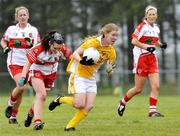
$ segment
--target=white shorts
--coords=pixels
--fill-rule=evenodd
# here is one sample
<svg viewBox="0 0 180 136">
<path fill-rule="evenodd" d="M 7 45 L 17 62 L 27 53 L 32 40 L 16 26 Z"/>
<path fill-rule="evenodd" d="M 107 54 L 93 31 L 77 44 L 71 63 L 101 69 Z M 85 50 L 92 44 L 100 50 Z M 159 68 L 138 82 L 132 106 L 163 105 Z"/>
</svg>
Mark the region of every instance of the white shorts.
<svg viewBox="0 0 180 136">
<path fill-rule="evenodd" d="M 92 92 L 97 93 L 97 88 L 95 76 L 94 76 L 90 79 L 82 77 L 77 76 L 79 75 L 71 74 L 69 78 L 68 88 L 68 92 L 69 94 L 82 93 L 87 93 Z"/>
</svg>

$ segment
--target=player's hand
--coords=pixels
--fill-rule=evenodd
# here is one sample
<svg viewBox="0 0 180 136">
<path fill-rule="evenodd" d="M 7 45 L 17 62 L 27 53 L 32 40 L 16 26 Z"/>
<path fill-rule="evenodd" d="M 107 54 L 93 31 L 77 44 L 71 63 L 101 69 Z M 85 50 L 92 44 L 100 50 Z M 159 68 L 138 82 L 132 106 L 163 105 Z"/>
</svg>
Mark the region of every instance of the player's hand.
<svg viewBox="0 0 180 136">
<path fill-rule="evenodd" d="M 85 56 L 81 59 L 83 60 L 80 60 L 80 63 L 83 65 L 94 65 L 94 62 L 92 58 L 87 60 L 87 56 Z"/>
<path fill-rule="evenodd" d="M 18 80 L 18 85 L 21 87 L 25 85 L 26 83 L 26 78 L 25 77 L 21 77 L 19 81 Z"/>
<path fill-rule="evenodd" d="M 167 47 L 167 43 L 163 42 L 162 43 L 160 46 L 162 49 L 166 49 Z"/>
<path fill-rule="evenodd" d="M 107 61 L 106 70 L 106 71 L 108 75 L 108 76 L 112 75 L 112 74 L 116 68 L 117 67 L 115 63 L 111 64 L 110 65 L 109 61 Z"/>
<path fill-rule="evenodd" d="M 7 46 L 3 48 L 3 52 L 6 54 L 8 54 L 8 53 L 10 50 L 11 49 Z"/>
<path fill-rule="evenodd" d="M 152 53 L 153 52 L 156 50 L 155 47 L 147 47 L 146 50 Z"/>
<path fill-rule="evenodd" d="M 23 39 L 27 42 L 28 46 L 32 47 L 33 46 L 32 39 L 28 37 L 27 37 Z"/>
</svg>

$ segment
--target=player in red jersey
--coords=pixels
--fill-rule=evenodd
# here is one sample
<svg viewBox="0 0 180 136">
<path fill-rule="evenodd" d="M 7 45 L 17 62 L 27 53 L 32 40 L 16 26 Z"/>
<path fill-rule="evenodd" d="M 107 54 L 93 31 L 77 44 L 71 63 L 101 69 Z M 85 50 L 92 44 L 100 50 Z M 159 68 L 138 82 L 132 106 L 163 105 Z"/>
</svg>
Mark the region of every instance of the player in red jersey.
<svg viewBox="0 0 180 136">
<path fill-rule="evenodd" d="M 135 73 L 135 78 L 134 76 L 135 83 L 134 87 L 128 90 L 127 92 L 120 102 L 118 108 L 118 115 L 123 116 L 126 104 L 131 98 L 138 94 L 142 92 L 146 78 L 147 78 L 148 76 L 151 89 L 149 100 L 150 107 L 149 110 L 149 117 L 163 117 L 164 115 L 156 111 L 157 99 L 159 95 L 159 87 L 160 87 L 158 63 L 157 57 L 155 52 L 156 48 L 154 47 L 158 46 L 165 49 L 167 46 L 167 44 L 159 41 L 159 29 L 155 22 L 157 18 L 157 8 L 153 6 L 147 6 L 145 10 L 145 18 L 142 23 L 140 23 L 132 35 L 132 43 L 134 46 L 133 52 L 134 60 L 134 64 L 133 73 Z"/>
<path fill-rule="evenodd" d="M 57 31 L 52 31 L 45 36 L 41 43 L 31 49 L 27 54 L 27 58 L 26 65 L 24 66 L 22 74 L 18 84 L 20 85 L 18 86 L 24 86 L 26 82 L 27 77 L 26 79 L 28 73 L 28 81 L 30 85 L 32 85 L 33 88 L 36 94 L 35 97 L 33 104 L 29 110 L 27 117 L 25 121 L 25 127 L 29 127 L 32 121 L 32 120 L 34 116 L 34 128 L 35 130 L 39 130 L 43 128 L 44 124 L 41 119 L 43 108 L 44 103 L 49 90 L 54 86 L 54 82 L 56 78 L 58 65 L 63 60 L 69 59 L 71 55 L 71 51 L 70 50 L 64 43 L 64 41 L 60 33 L 56 32 Z"/>
<path fill-rule="evenodd" d="M 40 42 L 40 37 L 38 31 L 35 27 L 30 25 L 28 22 L 29 16 L 29 12 L 27 8 L 22 6 L 21 7 L 17 7 L 15 10 L 15 18 L 18 23 L 15 25 L 9 26 L 2 38 L 1 41 L 1 45 L 3 49 L 3 52 L 8 55 L 7 58 L 7 64 L 8 70 L 13 80 L 15 81 L 16 85 L 11 94 L 8 101 L 8 105 L 5 111 L 5 116 L 9 119 L 9 123 L 12 124 L 18 124 L 16 117 L 18 112 L 19 107 L 21 103 L 23 91 L 27 88 L 25 87 L 18 87 L 17 85 L 19 78 L 20 80 L 22 70 L 24 65 L 26 61 L 26 54 L 31 47 L 39 42 Z"/>
</svg>

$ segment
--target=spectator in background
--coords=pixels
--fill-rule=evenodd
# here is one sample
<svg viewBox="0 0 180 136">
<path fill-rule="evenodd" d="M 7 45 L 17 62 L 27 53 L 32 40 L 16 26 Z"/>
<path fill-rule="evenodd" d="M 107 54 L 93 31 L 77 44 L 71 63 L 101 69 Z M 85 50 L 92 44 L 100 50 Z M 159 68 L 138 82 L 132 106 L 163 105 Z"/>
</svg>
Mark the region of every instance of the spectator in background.
<svg viewBox="0 0 180 136">
<path fill-rule="evenodd" d="M 93 107 L 94 106 L 97 90 L 96 80 L 95 75 L 99 67 L 106 61 L 108 61 L 107 69 L 108 75 L 112 74 L 115 67 L 114 63 L 116 58 L 116 53 L 114 48 L 114 44 L 116 41 L 118 37 L 119 33 L 119 29 L 117 25 L 113 23 L 108 23 L 110 24 L 106 24 L 100 31 L 100 34 L 98 35 L 86 38 L 80 46 L 79 48 L 74 51 L 73 56 L 67 68 L 67 71 L 71 73 L 69 80 L 68 92 L 74 95 L 73 96 L 73 97 L 64 96 L 60 96 L 58 97 L 50 103 L 49 108 L 51 111 L 61 104 L 67 104 L 71 106 L 76 108 L 78 110 L 77 112 L 64 129 L 66 131 L 74 131 L 76 126 L 81 120 L 85 118 Z M 99 59 L 96 63 L 91 59 L 87 59 L 86 56 L 82 57 L 85 50 L 92 47 L 96 49 L 97 49 L 100 54 L 100 58 Z"/>
<path fill-rule="evenodd" d="M 158 63 L 157 57 L 155 52 L 156 46 L 160 47 L 161 48 L 166 49 L 167 45 L 166 43 L 160 42 L 159 37 L 159 29 L 155 22 L 158 16 L 157 15 L 157 8 L 153 6 L 147 6 L 145 10 L 145 19 L 138 25 L 136 29 L 132 35 L 132 43 L 134 46 L 133 52 L 134 58 L 134 64 L 133 73 L 135 73 L 135 78 L 134 76 L 135 83 L 134 87 L 128 90 L 124 97 L 120 101 L 118 108 L 118 114 L 122 117 L 125 110 L 125 107 L 128 101 L 133 97 L 138 94 L 142 92 L 146 78 L 147 78 L 148 76 L 151 89 L 149 100 L 150 107 L 149 108 L 149 117 L 165 117 L 161 113 L 157 112 L 156 108 L 158 96 L 159 96 L 159 89 L 160 87 Z"/>
<path fill-rule="evenodd" d="M 23 6 L 15 8 L 15 19 L 18 23 L 15 25 L 9 26 L 6 31 L 1 40 L 1 45 L 3 49 L 3 52 L 8 55 L 7 60 L 7 64 L 8 70 L 11 76 L 15 82 L 16 86 L 12 91 L 8 101 L 8 105 L 5 111 L 5 116 L 9 119 L 9 123 L 12 124 L 18 124 L 16 117 L 18 112 L 19 107 L 21 103 L 23 93 L 26 88 L 25 86 L 21 87 L 17 86 L 18 82 L 21 77 L 21 73 L 24 65 L 26 61 L 26 54 L 32 46 L 40 42 L 40 37 L 37 29 L 29 24 L 28 22 L 29 16 L 29 12 L 27 8 Z"/>
<path fill-rule="evenodd" d="M 69 59 L 71 55 L 72 54 L 70 50 L 64 43 L 64 41 L 62 37 L 58 32 L 54 31 L 53 31 L 49 33 L 43 38 L 42 43 L 38 44 L 37 46 L 32 48 L 27 55 L 27 60 L 22 72 L 21 78 L 19 81 L 19 86 L 24 86 L 26 82 L 26 78 L 28 73 L 29 73 L 28 80 L 29 84 L 32 85 L 33 88 L 35 92 L 35 97 L 34 102 L 30 109 L 28 113 L 27 118 L 25 121 L 25 127 L 29 127 L 31 124 L 34 115 L 34 130 L 38 130 L 43 129 L 44 124 L 41 119 L 43 108 L 44 103 L 46 99 L 48 92 L 54 86 L 54 82 L 56 78 L 58 65 L 62 60 Z"/>
</svg>

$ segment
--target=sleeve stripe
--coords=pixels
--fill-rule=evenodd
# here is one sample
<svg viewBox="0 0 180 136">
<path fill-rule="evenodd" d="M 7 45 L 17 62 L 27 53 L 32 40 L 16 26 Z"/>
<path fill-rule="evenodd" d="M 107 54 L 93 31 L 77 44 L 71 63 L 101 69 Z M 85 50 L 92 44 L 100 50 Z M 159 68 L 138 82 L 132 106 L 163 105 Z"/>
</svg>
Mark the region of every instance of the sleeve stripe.
<svg viewBox="0 0 180 136">
<path fill-rule="evenodd" d="M 28 59 L 31 63 L 32 62 L 36 61 L 36 58 L 34 54 L 30 52 L 30 53 L 27 54 Z"/>
</svg>

